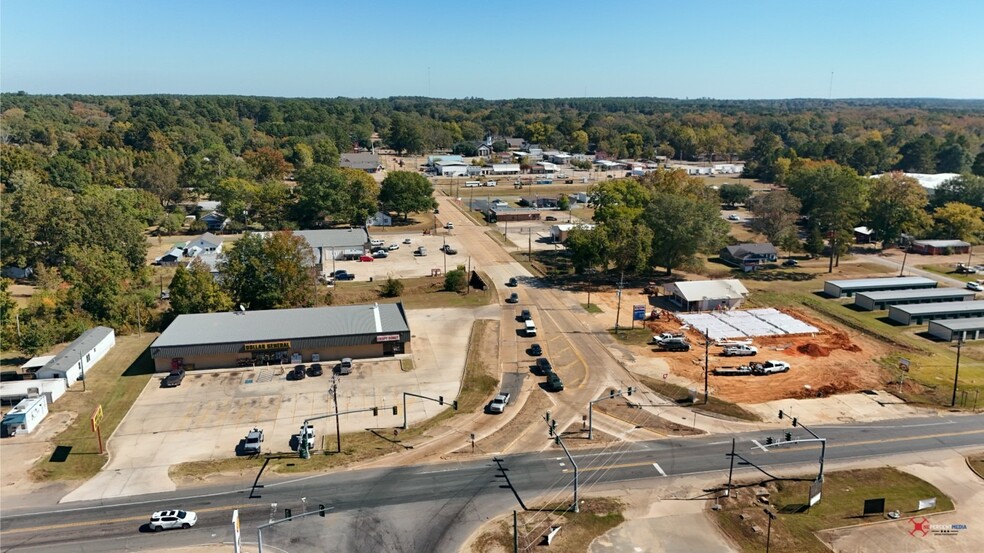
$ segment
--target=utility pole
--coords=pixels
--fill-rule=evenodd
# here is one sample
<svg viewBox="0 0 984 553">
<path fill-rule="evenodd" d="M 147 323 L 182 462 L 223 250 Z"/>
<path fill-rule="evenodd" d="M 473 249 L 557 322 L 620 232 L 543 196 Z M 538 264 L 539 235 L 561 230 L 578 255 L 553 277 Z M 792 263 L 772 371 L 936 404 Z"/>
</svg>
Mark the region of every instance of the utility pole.
<svg viewBox="0 0 984 553">
<path fill-rule="evenodd" d="M 709 346 L 710 342 L 709 333 L 709 329 L 705 329 L 705 353 L 704 382 L 705 386 L 704 393 L 704 402 L 705 406 L 708 402 L 709 376 Z"/>
<path fill-rule="evenodd" d="M 772 513 L 767 507 L 764 511 L 768 518 L 767 542 L 766 547 L 766 553 L 769 553 L 770 549 L 771 537 L 771 529 L 772 521 L 776 519 L 776 515 Z"/>
<path fill-rule="evenodd" d="M 951 403 L 951 407 L 955 406 L 958 382 L 959 369 L 960 363 L 961 353 L 961 349 L 963 341 L 963 335 L 958 339 L 957 346 L 957 353 L 955 369 L 954 381 L 952 398 Z"/>
<path fill-rule="evenodd" d="M 590 441 L 593 437 L 593 404 L 606 400 L 624 396 L 622 390 L 611 390 L 608 397 L 603 397 L 597 400 L 589 401 L 589 426 L 588 431 L 589 433 L 588 438 Z M 631 396 L 635 389 L 632 387 L 628 387 L 626 395 Z"/>
<path fill-rule="evenodd" d="M 899 277 L 902 277 L 904 273 L 904 270 L 906 262 L 908 250 L 908 245 L 906 245 L 904 250 L 904 254 L 902 264 L 900 270 Z"/>
<path fill-rule="evenodd" d="M 615 332 L 617 335 L 619 328 L 620 308 L 622 296 L 622 290 L 624 282 L 624 269 L 621 274 L 621 275 L 617 292 L 617 308 L 615 326 Z"/>
<path fill-rule="evenodd" d="M 532 262 L 532 232 L 533 230 L 531 226 L 529 229 L 528 227 L 528 258 L 529 262 Z"/>
<path fill-rule="evenodd" d="M 732 450 L 730 456 L 730 462 L 728 484 L 726 492 L 726 497 L 730 497 L 732 488 L 732 479 L 734 463 L 736 439 L 732 437 Z"/>
<path fill-rule="evenodd" d="M 563 442 L 559 433 L 556 420 L 551 420 L 549 411 L 544 418 L 548 425 L 548 433 L 555 439 L 555 443 L 562 447 L 569 461 L 574 468 L 574 498 L 571 510 L 577 514 L 579 511 L 578 490 L 579 476 L 579 468 Z"/>
<path fill-rule="evenodd" d="M 341 441 L 340 424 L 338 412 L 337 392 L 338 382 L 337 374 L 333 372 L 332 375 L 332 385 L 331 390 L 333 398 L 334 408 L 336 414 L 335 418 L 336 424 L 336 431 L 337 449 L 338 453 L 341 453 Z"/>
</svg>

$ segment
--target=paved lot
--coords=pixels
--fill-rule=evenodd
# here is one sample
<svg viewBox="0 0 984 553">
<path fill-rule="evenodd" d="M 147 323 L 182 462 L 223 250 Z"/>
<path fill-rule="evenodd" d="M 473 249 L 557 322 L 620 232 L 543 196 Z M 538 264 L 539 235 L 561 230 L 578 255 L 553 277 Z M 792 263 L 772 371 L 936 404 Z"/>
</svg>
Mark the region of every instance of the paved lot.
<svg viewBox="0 0 984 553">
<path fill-rule="evenodd" d="M 290 366 L 274 366 L 191 373 L 179 388 L 161 389 L 157 378 L 152 379 L 109 442 L 111 461 L 98 475 L 64 498 L 62 502 L 175 490 L 175 485 L 167 476 L 170 464 L 235 456 L 237 444 L 252 426 L 265 429 L 264 451 L 291 451 L 291 439 L 306 418 L 334 411 L 328 391 L 332 378 L 328 375 L 290 382 L 285 378 Z M 338 402 L 341 411 L 385 406 L 375 418 L 371 412 L 341 417 L 342 432 L 381 427 L 389 429 L 402 424 L 402 392 L 454 399 L 459 390 L 470 331 L 476 311 L 464 309 L 408 310 L 415 370 L 403 372 L 399 359 L 357 360 L 352 374 L 339 378 Z M 444 408 L 436 403 L 410 398 L 406 406 L 410 423 L 433 416 Z M 334 420 L 326 419 L 314 423 L 319 446 L 326 438 L 333 448 Z M 391 406 L 400 405 L 401 415 L 392 415 Z"/>
<path fill-rule="evenodd" d="M 372 233 L 373 238 L 379 238 L 385 241 L 386 246 L 395 243 L 399 245 L 399 249 L 387 252 L 389 257 L 370 262 L 348 261 L 337 261 L 324 267 L 326 273 L 343 269 L 356 276 L 356 281 L 367 281 L 371 277 L 374 281 L 383 280 L 389 277 L 406 278 L 430 276 L 433 269 L 438 269 L 442 272 L 456 268 L 460 263 L 467 266 L 470 253 L 468 244 L 460 238 L 454 229 L 450 230 L 438 228 L 435 234 L 425 235 L 421 233 Z M 446 243 L 457 250 L 457 254 L 446 256 L 440 249 Z M 427 251 L 427 256 L 415 256 L 414 251 L 420 246 L 424 246 Z M 407 238 L 411 240 L 411 245 L 402 243 Z M 344 286 L 346 282 L 341 282 L 338 286 Z"/>
</svg>

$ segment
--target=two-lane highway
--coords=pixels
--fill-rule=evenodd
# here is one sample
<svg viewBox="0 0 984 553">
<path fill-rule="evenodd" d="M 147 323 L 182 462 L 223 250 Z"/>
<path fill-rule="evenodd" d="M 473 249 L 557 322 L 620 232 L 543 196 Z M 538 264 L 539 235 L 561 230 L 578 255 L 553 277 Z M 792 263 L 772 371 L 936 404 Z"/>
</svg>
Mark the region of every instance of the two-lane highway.
<svg viewBox="0 0 984 553">
<path fill-rule="evenodd" d="M 456 551 L 467 536 L 489 518 L 521 507 L 519 498 L 529 507 L 540 498 L 570 500 L 573 470 L 558 448 L 547 451 L 506 456 L 498 463 L 486 458 L 460 463 L 340 472 L 266 483 L 261 489 L 214 489 L 183 499 L 179 493 L 159 494 L 115 503 L 91 502 L 0 515 L 0 551 L 130 551 L 232 540 L 229 518 L 234 507 L 240 509 L 246 539 L 254 542 L 258 525 L 283 516 L 284 507 L 296 514 L 325 504 L 329 510 L 325 519 L 315 515 L 269 532 L 270 543 L 290 551 L 328 551 L 351 552 L 394 550 L 395 544 L 411 544 L 406 551 Z M 720 471 L 723 482 L 729 464 L 730 435 L 658 440 L 574 452 L 583 493 L 595 485 L 634 482 L 634 486 L 658 486 L 662 478 Z M 826 426 L 811 428 L 827 440 L 826 461 L 866 460 L 900 454 L 969 447 L 984 447 L 984 415 L 971 415 L 892 421 L 861 425 Z M 783 430 L 735 435 L 739 455 L 773 473 L 794 465 L 809 474 L 815 468 L 820 449 L 817 444 L 791 444 L 768 448 L 760 447 L 768 434 L 778 438 Z M 140 531 L 151 511 L 175 506 L 199 512 L 199 525 L 191 530 L 152 534 Z M 807 437 L 802 429 L 790 428 L 794 439 Z M 737 471 L 754 470 L 736 463 Z"/>
</svg>

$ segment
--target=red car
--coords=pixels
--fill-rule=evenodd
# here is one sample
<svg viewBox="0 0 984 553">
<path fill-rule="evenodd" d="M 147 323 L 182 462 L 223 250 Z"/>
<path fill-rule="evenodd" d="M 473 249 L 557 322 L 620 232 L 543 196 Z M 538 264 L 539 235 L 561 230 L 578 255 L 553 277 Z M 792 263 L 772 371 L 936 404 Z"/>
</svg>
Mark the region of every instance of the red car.
<svg viewBox="0 0 984 553">
<path fill-rule="evenodd" d="M 374 257 L 367 255 L 361 255 L 359 259 L 360 262 L 370 262 L 374 261 Z"/>
</svg>

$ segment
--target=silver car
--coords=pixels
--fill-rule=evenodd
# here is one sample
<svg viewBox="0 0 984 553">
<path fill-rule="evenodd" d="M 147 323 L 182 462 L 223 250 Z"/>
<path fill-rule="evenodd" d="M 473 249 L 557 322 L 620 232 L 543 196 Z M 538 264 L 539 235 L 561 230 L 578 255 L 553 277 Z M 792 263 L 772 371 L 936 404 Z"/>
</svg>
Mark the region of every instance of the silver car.
<svg viewBox="0 0 984 553">
<path fill-rule="evenodd" d="M 150 519 L 149 526 L 152 531 L 159 531 L 167 529 L 182 528 L 187 529 L 193 527 L 197 522 L 197 514 L 191 511 L 175 510 L 169 510 L 167 511 L 159 511 L 152 514 Z"/>
</svg>

